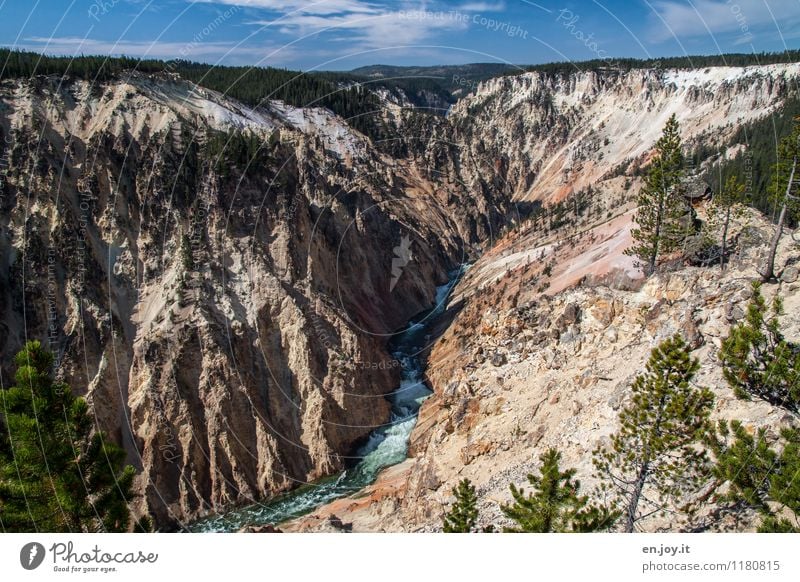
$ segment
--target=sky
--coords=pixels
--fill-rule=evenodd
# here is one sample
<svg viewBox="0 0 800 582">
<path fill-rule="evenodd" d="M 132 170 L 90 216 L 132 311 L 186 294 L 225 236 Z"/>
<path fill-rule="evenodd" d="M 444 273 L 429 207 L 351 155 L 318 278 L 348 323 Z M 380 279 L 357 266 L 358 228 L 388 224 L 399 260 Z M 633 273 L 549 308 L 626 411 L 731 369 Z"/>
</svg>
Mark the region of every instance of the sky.
<svg viewBox="0 0 800 582">
<path fill-rule="evenodd" d="M 422 65 L 491 62 L 520 64 L 628 57 L 643 58 L 733 52 L 777 51 L 800 47 L 800 0 L 536 0 L 434 0 L 389 2 L 375 0 L 0 0 L 0 45 L 58 55 L 100 54 L 158 58 L 180 58 L 217 64 L 273 66 L 307 70 L 347 70 L 368 64 Z"/>
</svg>

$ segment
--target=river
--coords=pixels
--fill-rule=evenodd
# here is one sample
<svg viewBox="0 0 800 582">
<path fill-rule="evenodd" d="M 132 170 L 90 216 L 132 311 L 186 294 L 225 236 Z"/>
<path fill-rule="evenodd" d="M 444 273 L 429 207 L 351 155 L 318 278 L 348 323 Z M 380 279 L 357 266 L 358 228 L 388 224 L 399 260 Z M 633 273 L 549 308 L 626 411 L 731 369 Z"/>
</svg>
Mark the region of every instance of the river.
<svg viewBox="0 0 800 582">
<path fill-rule="evenodd" d="M 434 307 L 411 320 L 403 331 L 397 333 L 389 342 L 389 351 L 401 365 L 401 383 L 390 396 L 391 414 L 389 422 L 373 431 L 356 455 L 357 463 L 339 475 L 308 484 L 263 503 L 258 503 L 199 521 L 189 526 L 191 532 L 225 532 L 236 531 L 246 525 L 277 524 L 309 513 L 318 507 L 337 499 L 348 496 L 373 483 L 381 471 L 406 459 L 409 437 L 416 423 L 419 410 L 424 401 L 431 393 L 424 381 L 424 369 L 421 355 L 426 346 L 426 338 L 434 322 L 445 310 L 450 293 L 464 272 L 463 268 L 453 273 L 449 282 L 437 288 Z"/>
</svg>

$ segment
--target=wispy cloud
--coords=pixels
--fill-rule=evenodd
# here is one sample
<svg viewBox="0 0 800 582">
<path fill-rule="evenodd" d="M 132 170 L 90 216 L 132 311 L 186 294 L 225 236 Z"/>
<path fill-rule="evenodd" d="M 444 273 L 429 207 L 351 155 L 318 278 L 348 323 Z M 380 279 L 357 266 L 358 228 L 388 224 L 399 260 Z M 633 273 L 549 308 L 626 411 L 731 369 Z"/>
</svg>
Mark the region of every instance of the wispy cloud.
<svg viewBox="0 0 800 582">
<path fill-rule="evenodd" d="M 659 0 L 651 4 L 656 14 L 652 28 L 653 40 L 661 41 L 676 37 L 694 37 L 706 35 L 737 33 L 741 42 L 747 42 L 756 31 L 771 28 L 773 32 L 791 33 L 800 21 L 800 2 L 796 0 L 743 0 L 695 0 L 691 1 L 671 0 Z"/>
<path fill-rule="evenodd" d="M 483 2 L 469 2 L 454 8 L 457 10 L 468 12 L 500 12 L 506 9 L 505 3 L 501 2 L 497 3 Z"/>
<path fill-rule="evenodd" d="M 262 9 L 265 13 L 265 18 L 256 18 L 248 23 L 285 34 L 290 41 L 322 34 L 329 34 L 340 39 L 345 33 L 354 51 L 419 44 L 444 32 L 467 30 L 470 23 L 463 13 L 479 11 L 496 11 L 504 9 L 504 3 L 470 2 L 458 7 L 435 4 L 430 2 L 399 2 L 390 3 L 360 0 L 199 0 L 203 2 Z"/>
<path fill-rule="evenodd" d="M 229 5 L 233 5 L 250 8 L 258 8 L 283 13 L 290 13 L 294 12 L 319 15 L 349 13 L 374 14 L 383 10 L 379 5 L 359 0 L 197 0 L 198 2 Z"/>
</svg>

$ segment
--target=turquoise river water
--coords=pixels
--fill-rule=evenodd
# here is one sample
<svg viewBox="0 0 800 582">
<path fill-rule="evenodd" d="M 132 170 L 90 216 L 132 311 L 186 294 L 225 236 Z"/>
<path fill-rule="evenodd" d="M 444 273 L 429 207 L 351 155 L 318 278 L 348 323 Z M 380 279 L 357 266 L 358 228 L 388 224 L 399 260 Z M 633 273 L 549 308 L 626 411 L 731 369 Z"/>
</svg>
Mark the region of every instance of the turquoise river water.
<svg viewBox="0 0 800 582">
<path fill-rule="evenodd" d="M 424 381 L 424 370 L 420 355 L 426 345 L 426 338 L 433 323 L 444 311 L 451 291 L 463 272 L 461 268 L 451 278 L 450 282 L 437 288 L 434 307 L 412 319 L 404 330 L 396 334 L 389 343 L 390 353 L 401 364 L 401 383 L 390 396 L 391 418 L 387 424 L 375 429 L 355 456 L 359 460 L 350 468 L 339 475 L 308 484 L 266 502 L 254 504 L 196 522 L 189 527 L 191 532 L 223 532 L 236 531 L 245 525 L 276 524 L 309 513 L 321 505 L 352 494 L 373 483 L 381 470 L 401 462 L 406 458 L 409 438 L 417 419 L 417 415 L 423 402 L 431 393 Z"/>
</svg>

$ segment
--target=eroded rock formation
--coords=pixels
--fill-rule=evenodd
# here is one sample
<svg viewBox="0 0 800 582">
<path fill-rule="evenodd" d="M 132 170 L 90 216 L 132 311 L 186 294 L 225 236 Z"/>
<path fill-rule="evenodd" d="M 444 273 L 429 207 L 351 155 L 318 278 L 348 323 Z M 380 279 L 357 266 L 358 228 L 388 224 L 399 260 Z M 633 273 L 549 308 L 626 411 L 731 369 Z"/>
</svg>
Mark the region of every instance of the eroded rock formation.
<svg viewBox="0 0 800 582">
<path fill-rule="evenodd" d="M 346 457 L 389 412 L 383 396 L 397 384 L 397 368 L 387 364 L 386 337 L 414 314 L 427 308 L 448 270 L 485 252 L 456 291 L 455 303 L 465 307 L 431 352 L 429 377 L 436 394 L 425 406 L 411 444 L 412 460 L 385 472 L 366 497 L 338 502 L 298 525 L 345 523 L 356 531 L 435 528 L 451 486 L 461 476 L 472 477 L 489 505 L 530 467 L 534 453 L 551 444 L 564 445 L 566 461 L 587 473 L 585 449 L 610 432 L 630 376 L 659 336 L 682 325 L 709 358 L 726 324 L 719 313 L 742 306 L 739 280 L 753 271 L 746 261 L 724 278 L 691 269 L 655 279 L 639 290 L 637 269 L 621 254 L 630 236 L 630 200 L 639 183 L 626 174 L 629 165 L 643 163 L 668 114 L 679 111 L 686 140 L 723 139 L 741 122 L 774 112 L 798 74 L 798 64 L 740 69 L 587 73 L 553 77 L 535 73 L 489 81 L 455 105 L 448 117 L 426 117 L 387 103 L 386 120 L 398 131 L 395 144 L 378 146 L 326 110 L 294 108 L 274 101 L 252 109 L 168 75 L 138 76 L 97 84 L 43 77 L 0 84 L 0 124 L 8 170 L 3 177 L 0 209 L 0 355 L 5 384 L 10 380 L 10 358 L 26 339 L 41 338 L 57 353 L 59 374 L 90 401 L 99 426 L 125 446 L 138 475 L 139 513 L 150 512 L 166 527 L 280 492 L 343 468 Z M 536 203 L 557 201 L 592 184 L 595 191 L 585 231 L 542 235 L 523 220 Z M 739 409 L 759 422 L 778 420 L 771 410 Z M 405 262 L 397 276 L 398 247 Z"/>
</svg>

